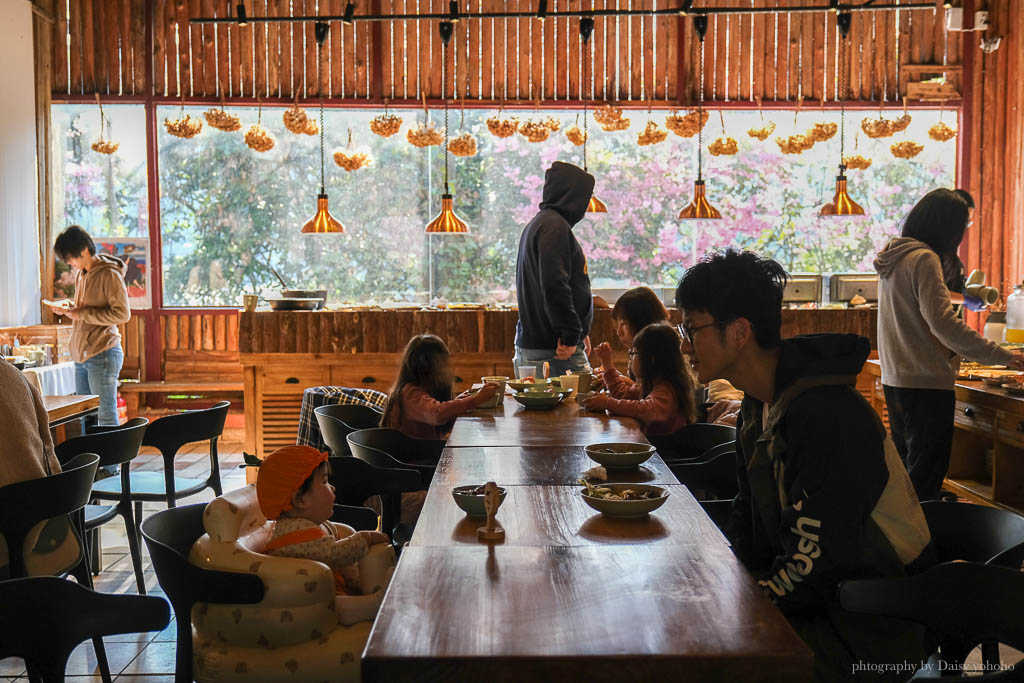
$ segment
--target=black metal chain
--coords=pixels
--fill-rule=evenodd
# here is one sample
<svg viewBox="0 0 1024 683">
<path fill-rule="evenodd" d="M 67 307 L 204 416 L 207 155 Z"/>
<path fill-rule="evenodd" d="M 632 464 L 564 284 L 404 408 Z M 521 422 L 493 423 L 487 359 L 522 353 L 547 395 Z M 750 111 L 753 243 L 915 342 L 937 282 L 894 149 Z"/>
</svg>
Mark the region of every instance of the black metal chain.
<svg viewBox="0 0 1024 683">
<path fill-rule="evenodd" d="M 442 92 L 442 97 L 444 101 L 444 168 L 445 194 L 450 194 L 449 181 L 449 152 L 448 148 L 449 136 L 449 111 L 448 100 L 446 94 L 446 90 L 448 74 L 447 69 L 447 52 L 449 43 L 445 40 L 442 53 L 442 71 L 443 75 Z"/>
<path fill-rule="evenodd" d="M 699 68 L 700 74 L 698 100 L 698 182 L 702 181 L 702 133 L 704 121 L 702 108 L 704 91 L 704 35 L 700 34 L 700 41 Z"/>
<path fill-rule="evenodd" d="M 320 132 L 320 154 L 321 176 L 321 186 L 320 195 L 326 194 L 325 189 L 325 165 L 324 142 L 324 101 L 322 89 L 323 47 L 323 40 L 318 41 L 318 66 L 317 70 L 318 82 L 319 106 Z"/>
<path fill-rule="evenodd" d="M 840 161 L 841 171 L 845 169 L 845 98 L 847 93 L 846 74 L 846 65 L 845 67 L 847 46 L 846 35 L 841 36 L 840 51 L 840 105 L 841 109 L 840 132 L 840 142 L 841 146 Z"/>
</svg>

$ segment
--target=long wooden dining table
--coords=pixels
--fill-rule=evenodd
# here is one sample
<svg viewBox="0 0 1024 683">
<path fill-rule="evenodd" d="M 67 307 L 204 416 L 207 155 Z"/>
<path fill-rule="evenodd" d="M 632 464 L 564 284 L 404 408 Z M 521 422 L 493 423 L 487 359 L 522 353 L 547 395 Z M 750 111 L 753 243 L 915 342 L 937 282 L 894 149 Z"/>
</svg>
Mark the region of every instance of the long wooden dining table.
<svg viewBox="0 0 1024 683">
<path fill-rule="evenodd" d="M 654 484 L 669 490 L 667 503 L 643 519 L 609 519 L 584 503 L 576 479 L 594 464 L 585 454 L 586 444 L 628 441 L 646 443 L 637 421 L 584 411 L 572 400 L 548 411 L 525 410 L 506 395 L 503 406 L 458 417 L 443 453 L 409 545 L 405 547 L 362 656 L 364 681 L 711 681 L 811 681 L 814 656 L 734 555 L 725 537 L 657 454 L 632 473 L 609 471 L 609 481 Z M 465 516 L 452 499 L 451 487 L 493 481 L 508 491 L 496 519 L 506 529 L 503 543 L 478 542 L 476 530 L 484 520 Z"/>
</svg>

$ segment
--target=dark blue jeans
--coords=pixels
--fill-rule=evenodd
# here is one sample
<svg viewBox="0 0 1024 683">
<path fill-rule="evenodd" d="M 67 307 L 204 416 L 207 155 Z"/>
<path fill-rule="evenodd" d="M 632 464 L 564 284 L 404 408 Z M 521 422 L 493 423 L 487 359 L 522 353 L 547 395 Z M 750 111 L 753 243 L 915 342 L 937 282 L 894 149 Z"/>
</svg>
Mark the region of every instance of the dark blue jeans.
<svg viewBox="0 0 1024 683">
<path fill-rule="evenodd" d="M 908 471 L 911 480 L 920 501 L 939 499 L 942 484 L 948 470 L 951 454 L 954 425 L 955 394 L 953 390 L 903 388 L 883 386 L 893 441 Z"/>
</svg>

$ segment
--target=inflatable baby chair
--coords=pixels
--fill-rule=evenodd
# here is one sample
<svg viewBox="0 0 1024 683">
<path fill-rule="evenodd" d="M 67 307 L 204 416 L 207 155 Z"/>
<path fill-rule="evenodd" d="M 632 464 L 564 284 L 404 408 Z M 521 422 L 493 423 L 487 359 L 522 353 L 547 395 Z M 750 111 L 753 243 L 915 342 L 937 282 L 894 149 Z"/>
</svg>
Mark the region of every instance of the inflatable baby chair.
<svg viewBox="0 0 1024 683">
<path fill-rule="evenodd" d="M 379 586 L 375 596 L 336 596 L 332 571 L 324 564 L 313 560 L 276 557 L 260 553 L 270 538 L 272 524 L 261 513 L 254 484 L 222 495 L 210 502 L 204 512 L 205 534 L 194 543 L 189 562 L 207 569 L 258 574 L 266 587 L 263 601 L 249 605 L 197 603 L 192 610 L 194 656 L 193 675 L 199 683 L 231 681 L 278 681 L 282 680 L 360 682 L 360 655 L 368 637 L 379 602 L 395 568 L 394 550 L 388 545 L 375 545 L 359 563 L 361 580 L 368 593 Z M 368 620 L 348 626 L 339 624 L 339 612 L 365 614 Z"/>
</svg>

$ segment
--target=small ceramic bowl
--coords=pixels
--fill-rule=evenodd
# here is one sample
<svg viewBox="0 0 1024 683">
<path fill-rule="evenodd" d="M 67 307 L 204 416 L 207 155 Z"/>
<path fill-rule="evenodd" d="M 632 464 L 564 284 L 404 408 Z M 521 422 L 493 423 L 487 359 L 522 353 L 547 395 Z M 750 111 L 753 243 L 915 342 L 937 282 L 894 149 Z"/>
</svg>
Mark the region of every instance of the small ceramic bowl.
<svg viewBox="0 0 1024 683">
<path fill-rule="evenodd" d="M 452 489 L 452 495 L 457 505 L 471 517 L 486 517 L 486 512 L 484 504 L 484 497 L 482 493 L 482 486 L 477 485 L 458 486 Z M 499 504 L 504 501 L 506 494 L 506 489 L 502 487 L 498 487 L 499 495 Z M 471 493 L 469 491 L 480 490 L 479 494 Z"/>
<path fill-rule="evenodd" d="M 550 393 L 518 393 L 513 395 L 513 398 L 527 409 L 540 410 L 546 410 L 555 407 L 563 398 L 562 394 L 551 391 Z"/>
<path fill-rule="evenodd" d="M 585 450 L 589 458 L 608 469 L 633 469 L 649 459 L 656 451 L 655 447 L 649 444 L 633 443 L 627 442 L 623 443 L 601 443 L 586 445 Z"/>
<path fill-rule="evenodd" d="M 508 380 L 507 385 L 517 392 L 521 392 L 531 387 L 547 387 L 551 384 L 548 380 L 541 378 L 542 379 L 537 379 L 533 382 L 519 381 Z"/>
<path fill-rule="evenodd" d="M 619 518 L 635 518 L 644 517 L 664 504 L 668 497 L 669 493 L 666 489 L 657 486 L 638 484 L 603 484 L 600 488 L 607 488 L 616 494 L 628 488 L 634 491 L 653 491 L 656 497 L 637 500 L 611 500 L 587 495 L 587 489 L 581 489 L 581 496 L 587 505 L 608 517 Z"/>
</svg>

